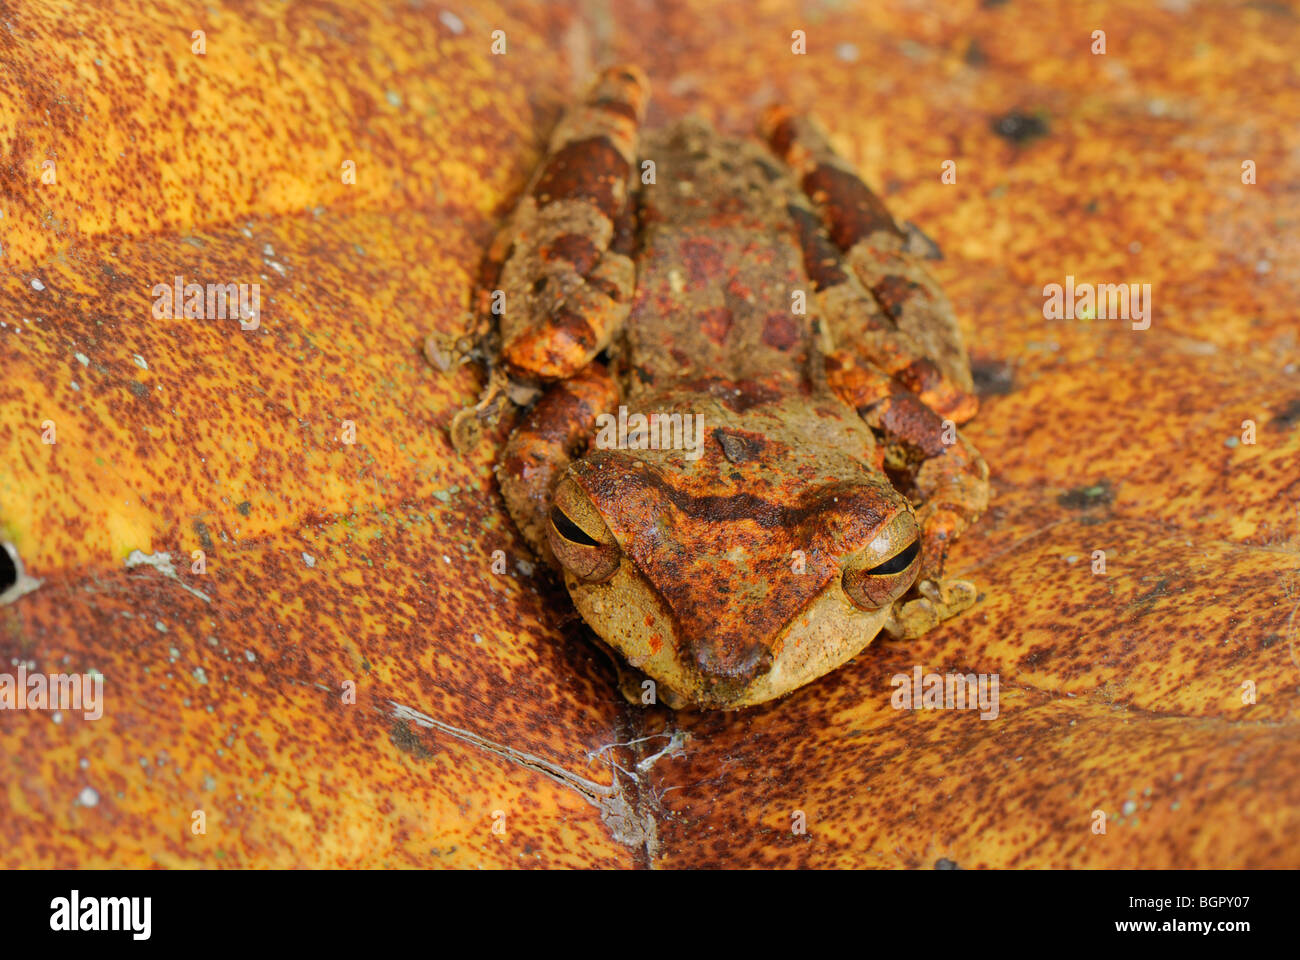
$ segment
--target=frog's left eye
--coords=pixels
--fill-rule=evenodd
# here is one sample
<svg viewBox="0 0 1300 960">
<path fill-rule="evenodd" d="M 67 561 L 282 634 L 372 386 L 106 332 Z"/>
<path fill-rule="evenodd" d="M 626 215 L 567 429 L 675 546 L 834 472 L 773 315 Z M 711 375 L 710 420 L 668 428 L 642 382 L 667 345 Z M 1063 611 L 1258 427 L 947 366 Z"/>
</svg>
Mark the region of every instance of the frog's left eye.
<svg viewBox="0 0 1300 960">
<path fill-rule="evenodd" d="M 571 479 L 565 478 L 558 486 L 553 496 L 547 527 L 549 543 L 557 559 L 570 572 L 583 581 L 595 583 L 609 579 L 619 568 L 621 551 L 600 514 L 585 493 Z"/>
<path fill-rule="evenodd" d="M 876 610 L 891 604 L 909 589 L 917 577 L 920 567 L 920 541 L 915 521 L 910 513 L 903 513 L 893 520 L 866 549 L 857 554 L 846 563 L 842 576 L 843 589 L 856 606 L 869 610 Z"/>
</svg>

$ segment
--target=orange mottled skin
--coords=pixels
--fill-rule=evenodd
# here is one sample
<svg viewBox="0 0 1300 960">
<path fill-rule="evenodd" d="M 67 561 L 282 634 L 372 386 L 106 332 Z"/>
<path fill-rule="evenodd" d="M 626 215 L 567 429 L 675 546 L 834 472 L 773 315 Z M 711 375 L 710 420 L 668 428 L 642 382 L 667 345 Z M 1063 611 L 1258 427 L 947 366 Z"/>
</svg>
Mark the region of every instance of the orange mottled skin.
<svg viewBox="0 0 1300 960">
<path fill-rule="evenodd" d="M 560 568 L 577 608 L 603 641 L 657 684 L 656 697 L 674 706 L 739 707 L 778 697 L 841 664 L 885 629 L 898 636 L 915 636 L 973 603 L 973 586 L 941 579 L 947 546 L 987 504 L 987 468 L 955 427 L 976 408 L 965 354 L 948 304 L 878 200 L 828 148 L 817 127 L 774 109 L 761 123 L 772 150 L 718 136 L 704 123 L 689 121 L 636 137 L 646 97 L 645 79 L 632 67 L 603 73 L 552 138 L 551 151 L 505 231 L 499 282 L 507 306 L 501 319 L 503 361 L 515 378 L 550 384 L 543 398 L 508 443 L 497 474 L 516 523 L 539 552 Z M 619 408 L 705 425 L 690 456 L 688 436 L 660 443 L 596 443 L 595 417 Z M 624 691 L 635 700 L 643 689 L 632 677 Z"/>
</svg>

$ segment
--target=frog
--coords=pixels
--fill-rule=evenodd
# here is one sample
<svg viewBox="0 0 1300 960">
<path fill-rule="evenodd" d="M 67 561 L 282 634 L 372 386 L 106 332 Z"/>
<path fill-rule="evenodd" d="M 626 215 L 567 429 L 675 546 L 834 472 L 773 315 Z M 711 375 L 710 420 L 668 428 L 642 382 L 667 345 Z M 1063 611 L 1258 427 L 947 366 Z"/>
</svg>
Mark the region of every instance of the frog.
<svg viewBox="0 0 1300 960">
<path fill-rule="evenodd" d="M 531 401 L 504 442 L 494 469 L 506 507 L 523 539 L 561 578 L 574 608 L 619 666 L 621 692 L 633 704 L 661 703 L 673 709 L 736 710 L 781 698 L 854 659 L 882 632 L 896 640 L 914 639 L 971 607 L 979 596 L 973 583 L 943 573 L 950 546 L 982 515 L 989 498 L 988 466 L 960 428 L 978 412 L 969 361 L 951 304 L 882 201 L 840 155 L 819 121 L 778 103 L 760 111 L 754 138 L 724 136 L 695 114 L 646 131 L 649 81 L 636 65 L 615 65 L 600 72 L 554 127 L 545 156 L 485 255 L 484 305 L 491 301 L 493 371 Z"/>
</svg>

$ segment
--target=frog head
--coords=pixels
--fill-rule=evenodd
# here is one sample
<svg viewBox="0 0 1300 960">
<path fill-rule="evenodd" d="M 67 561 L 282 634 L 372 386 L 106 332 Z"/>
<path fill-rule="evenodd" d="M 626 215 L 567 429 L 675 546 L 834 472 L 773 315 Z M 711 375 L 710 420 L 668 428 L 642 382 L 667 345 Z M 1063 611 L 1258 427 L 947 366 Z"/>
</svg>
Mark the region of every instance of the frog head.
<svg viewBox="0 0 1300 960">
<path fill-rule="evenodd" d="M 859 652 L 882 628 L 895 601 L 915 582 L 920 566 L 920 545 L 913 507 L 886 476 L 873 435 L 854 411 L 829 394 L 813 397 L 714 379 L 639 398 L 628 420 L 640 428 L 637 412 L 648 418 L 650 431 L 595 444 L 570 466 L 553 493 L 547 533 L 575 606 L 604 642 L 656 683 L 656 698 L 672 706 L 690 703 L 717 708 L 739 707 L 777 697 L 829 671 Z M 691 450 L 691 430 L 703 441 Z"/>
</svg>

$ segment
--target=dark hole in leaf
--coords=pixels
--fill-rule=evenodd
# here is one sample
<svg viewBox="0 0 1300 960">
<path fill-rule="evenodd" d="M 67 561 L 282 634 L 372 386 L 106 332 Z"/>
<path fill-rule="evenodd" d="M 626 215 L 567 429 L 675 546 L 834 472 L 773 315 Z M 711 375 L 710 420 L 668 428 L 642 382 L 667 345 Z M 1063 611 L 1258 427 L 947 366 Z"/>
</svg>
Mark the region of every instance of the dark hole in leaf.
<svg viewBox="0 0 1300 960">
<path fill-rule="evenodd" d="M 7 591 L 18 581 L 18 569 L 7 547 L 0 544 L 0 593 Z"/>
<path fill-rule="evenodd" d="M 1048 124 L 1043 116 L 1019 111 L 1013 111 L 1004 115 L 994 118 L 991 125 L 995 134 L 1017 145 L 1022 145 L 1047 135 L 1049 131 Z"/>
</svg>

